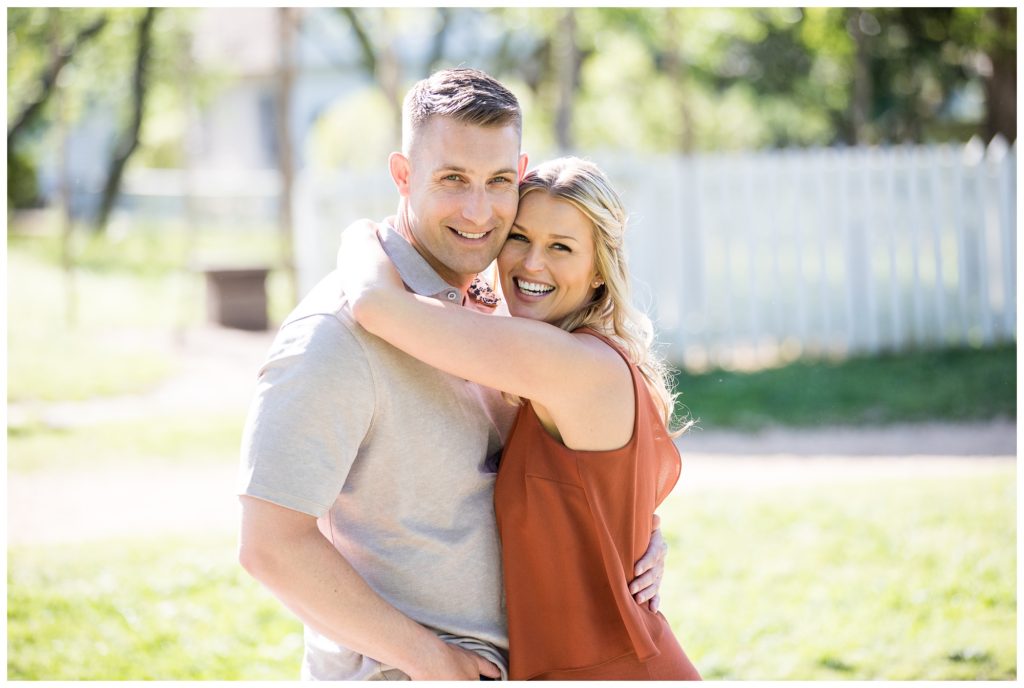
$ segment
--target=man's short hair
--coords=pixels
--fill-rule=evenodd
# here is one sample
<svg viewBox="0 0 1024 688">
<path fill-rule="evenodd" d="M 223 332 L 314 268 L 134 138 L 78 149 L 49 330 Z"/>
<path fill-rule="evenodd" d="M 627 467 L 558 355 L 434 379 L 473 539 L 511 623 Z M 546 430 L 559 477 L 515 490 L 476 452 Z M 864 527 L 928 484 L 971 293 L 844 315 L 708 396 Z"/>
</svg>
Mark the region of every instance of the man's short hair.
<svg viewBox="0 0 1024 688">
<path fill-rule="evenodd" d="M 418 82 L 409 90 L 403 102 L 402 151 L 408 156 L 415 133 L 431 119 L 436 116 L 450 117 L 455 121 L 487 127 L 513 126 L 521 137 L 522 123 L 521 109 L 516 96 L 494 78 L 479 70 L 468 68 L 443 69 Z"/>
</svg>

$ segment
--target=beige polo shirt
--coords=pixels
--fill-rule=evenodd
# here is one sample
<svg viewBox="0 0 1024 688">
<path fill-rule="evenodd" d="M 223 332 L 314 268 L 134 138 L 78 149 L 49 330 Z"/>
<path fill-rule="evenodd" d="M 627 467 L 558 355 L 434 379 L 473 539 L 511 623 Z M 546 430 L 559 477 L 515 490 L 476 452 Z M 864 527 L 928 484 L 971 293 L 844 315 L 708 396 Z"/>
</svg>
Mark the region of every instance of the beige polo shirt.
<svg viewBox="0 0 1024 688">
<path fill-rule="evenodd" d="M 286 319 L 260 372 L 257 391 L 244 429 L 240 492 L 317 517 L 321 530 L 377 593 L 408 616 L 449 640 L 478 651 L 504 669 L 507 665 L 507 635 L 502 595 L 500 550 L 493 509 L 494 462 L 486 459 L 499 451 L 516 412 L 497 392 L 452 376 L 419 362 L 359 327 L 350 316 L 336 272 L 324 278 Z M 302 676 L 313 679 L 360 679 L 379 674 L 382 665 L 335 643 L 306 627 Z M 447 301 L 461 298 L 460 292 L 443 281 L 400 234 L 385 228 L 382 242 L 410 290 Z"/>
</svg>

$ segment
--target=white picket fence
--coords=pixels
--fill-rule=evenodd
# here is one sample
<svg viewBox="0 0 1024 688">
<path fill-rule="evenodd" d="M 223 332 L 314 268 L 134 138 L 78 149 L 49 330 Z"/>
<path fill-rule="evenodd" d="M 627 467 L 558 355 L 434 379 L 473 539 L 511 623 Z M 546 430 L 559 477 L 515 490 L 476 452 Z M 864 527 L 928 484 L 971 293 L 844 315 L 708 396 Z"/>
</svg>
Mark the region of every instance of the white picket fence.
<svg viewBox="0 0 1024 688">
<path fill-rule="evenodd" d="M 965 146 L 940 146 L 791 150 L 738 155 L 705 155 L 634 163 L 601 160 L 630 205 L 636 221 L 628 245 L 636 283 L 649 285 L 649 306 L 673 358 L 694 366 L 710 363 L 739 366 L 808 353 L 870 353 L 963 344 L 986 345 L 1016 339 L 1016 148 L 997 138 L 986 150 L 976 139 Z"/>
</svg>

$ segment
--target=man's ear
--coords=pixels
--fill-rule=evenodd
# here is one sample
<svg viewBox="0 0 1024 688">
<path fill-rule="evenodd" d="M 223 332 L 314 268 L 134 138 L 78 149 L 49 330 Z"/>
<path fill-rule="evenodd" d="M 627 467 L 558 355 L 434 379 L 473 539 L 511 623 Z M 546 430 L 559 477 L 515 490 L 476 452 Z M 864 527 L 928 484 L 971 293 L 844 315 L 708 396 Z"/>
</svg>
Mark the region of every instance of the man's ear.
<svg viewBox="0 0 1024 688">
<path fill-rule="evenodd" d="M 527 169 L 528 157 L 526 153 L 522 153 L 519 158 L 518 171 L 519 180 L 521 181 L 525 174 Z"/>
<path fill-rule="evenodd" d="M 409 160 L 404 154 L 397 152 L 392 152 L 388 159 L 389 171 L 399 193 L 403 197 L 408 197 L 410 185 L 411 165 Z"/>
</svg>

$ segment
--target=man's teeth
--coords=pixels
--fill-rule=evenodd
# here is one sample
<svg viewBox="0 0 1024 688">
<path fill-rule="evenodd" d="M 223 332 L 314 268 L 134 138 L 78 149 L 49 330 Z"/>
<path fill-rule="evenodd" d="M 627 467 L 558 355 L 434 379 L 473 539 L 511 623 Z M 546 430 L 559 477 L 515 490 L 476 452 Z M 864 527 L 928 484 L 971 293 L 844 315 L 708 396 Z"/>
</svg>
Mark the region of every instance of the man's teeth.
<svg viewBox="0 0 1024 688">
<path fill-rule="evenodd" d="M 517 284 L 522 291 L 531 294 L 544 294 L 554 290 L 553 286 L 529 282 L 522 280 L 517 280 Z"/>
<path fill-rule="evenodd" d="M 453 228 L 456 233 L 466 238 L 471 239 L 478 239 L 483 237 L 489 232 L 485 232 L 476 234 L 466 233 Z"/>
</svg>

